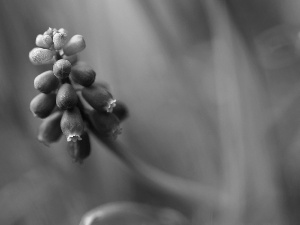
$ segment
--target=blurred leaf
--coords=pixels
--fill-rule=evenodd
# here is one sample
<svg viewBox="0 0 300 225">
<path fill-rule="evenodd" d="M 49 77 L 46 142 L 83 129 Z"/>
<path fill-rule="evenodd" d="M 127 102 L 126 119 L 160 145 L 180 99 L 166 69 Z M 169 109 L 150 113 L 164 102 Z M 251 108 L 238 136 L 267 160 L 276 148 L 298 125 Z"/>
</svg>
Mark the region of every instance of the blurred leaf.
<svg viewBox="0 0 300 225">
<path fill-rule="evenodd" d="M 256 45 L 259 56 L 263 66 L 267 69 L 277 69 L 288 66 L 293 65 L 300 62 L 299 41 L 300 40 L 298 35 L 300 27 L 298 26 L 281 25 L 270 29 L 263 32 L 263 33 L 256 37 Z"/>
<path fill-rule="evenodd" d="M 35 170 L 31 170 L 18 179 L 5 185 L 5 186 L 0 189 L 0 224 L 20 224 L 24 225 L 31 224 L 41 224 L 45 225 L 56 224 L 71 224 L 78 223 L 79 215 L 86 210 L 86 203 L 81 192 L 74 188 L 71 182 L 65 177 L 57 171 L 50 168 L 40 167 Z"/>
</svg>

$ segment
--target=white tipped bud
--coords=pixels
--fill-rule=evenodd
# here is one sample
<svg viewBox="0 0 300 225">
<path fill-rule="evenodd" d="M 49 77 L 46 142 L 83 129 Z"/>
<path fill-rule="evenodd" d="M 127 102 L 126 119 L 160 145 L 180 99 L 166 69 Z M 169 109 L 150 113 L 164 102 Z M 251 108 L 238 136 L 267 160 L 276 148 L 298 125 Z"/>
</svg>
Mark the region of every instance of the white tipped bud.
<svg viewBox="0 0 300 225">
<path fill-rule="evenodd" d="M 60 125 L 63 133 L 64 133 L 66 137 L 68 142 L 71 141 L 76 142 L 77 140 L 81 140 L 81 136 L 84 130 L 84 125 L 83 120 L 81 116 L 81 114 L 78 108 L 76 107 L 73 108 L 68 110 L 65 110 L 64 112 L 61 121 Z"/>
<path fill-rule="evenodd" d="M 116 105 L 116 99 L 110 99 L 107 104 L 105 108 L 106 112 L 110 113 L 113 112 L 113 109 Z"/>
<path fill-rule="evenodd" d="M 91 151 L 91 147 L 89 135 L 87 132 L 84 132 L 81 136 L 81 140 L 74 142 L 69 142 L 69 153 L 74 162 L 82 163 L 84 159 L 85 159 L 89 156 Z"/>
<path fill-rule="evenodd" d="M 97 84 L 93 84 L 92 86 L 86 87 L 82 89 L 82 95 L 85 100 L 95 109 L 99 112 L 106 112 L 111 113 L 116 105 L 116 101 L 111 94 L 111 93 L 104 88 Z"/>
</svg>

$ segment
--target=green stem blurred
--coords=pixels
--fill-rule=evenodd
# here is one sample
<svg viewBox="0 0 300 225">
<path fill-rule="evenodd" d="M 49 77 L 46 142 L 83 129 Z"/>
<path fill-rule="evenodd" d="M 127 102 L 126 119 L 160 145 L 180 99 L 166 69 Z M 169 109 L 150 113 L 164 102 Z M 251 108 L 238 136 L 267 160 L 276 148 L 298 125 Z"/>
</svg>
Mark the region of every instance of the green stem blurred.
<svg viewBox="0 0 300 225">
<path fill-rule="evenodd" d="M 137 177 L 139 179 L 148 185 L 161 191 L 169 195 L 172 195 L 177 198 L 181 200 L 187 201 L 188 203 L 197 205 L 201 203 L 207 206 L 224 205 L 221 201 L 225 199 L 221 191 L 214 187 L 204 185 L 198 182 L 189 180 L 172 175 L 162 171 L 148 164 L 141 159 L 137 156 L 131 153 L 131 151 L 121 142 L 103 138 L 99 135 L 93 130 L 96 138 L 103 144 L 112 152 L 124 163 L 132 170 Z"/>
</svg>

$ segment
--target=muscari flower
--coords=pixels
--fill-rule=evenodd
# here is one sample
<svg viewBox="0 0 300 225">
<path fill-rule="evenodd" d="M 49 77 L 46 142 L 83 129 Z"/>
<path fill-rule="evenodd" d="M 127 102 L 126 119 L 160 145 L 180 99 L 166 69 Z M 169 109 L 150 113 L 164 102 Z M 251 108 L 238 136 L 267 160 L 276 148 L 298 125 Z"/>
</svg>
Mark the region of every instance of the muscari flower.
<svg viewBox="0 0 300 225">
<path fill-rule="evenodd" d="M 82 89 L 82 95 L 85 100 L 95 109 L 99 112 L 107 112 L 111 113 L 116 105 L 116 101 L 108 90 L 104 88 L 100 85 L 95 85 L 95 84 L 89 87 L 86 87 Z"/>
<path fill-rule="evenodd" d="M 34 116 L 41 118 L 45 118 L 50 115 L 50 114 L 53 110 L 56 104 L 55 98 L 56 100 L 56 94 L 54 93 L 47 94 L 41 93 L 34 97 L 30 103 L 30 109 Z"/>
<path fill-rule="evenodd" d="M 66 137 L 68 142 L 72 141 L 75 142 L 78 140 L 81 140 L 81 136 L 84 130 L 84 123 L 79 109 L 77 108 L 79 107 L 75 107 L 71 109 L 69 109 L 64 111 L 61 121 L 60 126 L 63 133 Z"/>
<path fill-rule="evenodd" d="M 48 70 L 50 71 L 46 71 L 37 76 L 34 80 L 34 88 L 38 90 L 43 93 L 47 94 L 57 89 L 59 85 L 59 81 L 54 75 L 52 70 Z"/>
<path fill-rule="evenodd" d="M 56 98 L 56 104 L 60 109 L 64 110 L 73 108 L 77 103 L 78 101 L 78 97 L 72 85 L 68 83 L 63 83 L 65 84 L 62 84 L 57 93 Z"/>
<path fill-rule="evenodd" d="M 60 122 L 62 117 L 62 113 L 61 111 L 57 111 L 53 113 L 45 119 L 44 119 L 39 128 L 38 136 L 38 140 L 48 146 L 50 144 L 59 140 L 59 139 L 62 135 L 62 132 L 60 126 Z"/>
</svg>

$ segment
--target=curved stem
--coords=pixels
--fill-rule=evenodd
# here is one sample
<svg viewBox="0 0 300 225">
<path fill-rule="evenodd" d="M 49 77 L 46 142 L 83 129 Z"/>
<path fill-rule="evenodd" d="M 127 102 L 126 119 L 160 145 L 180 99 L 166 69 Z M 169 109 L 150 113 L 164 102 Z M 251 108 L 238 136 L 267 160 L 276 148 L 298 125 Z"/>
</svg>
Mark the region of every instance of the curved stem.
<svg viewBox="0 0 300 225">
<path fill-rule="evenodd" d="M 221 191 L 216 188 L 208 186 L 203 185 L 198 182 L 189 180 L 172 175 L 162 171 L 148 164 L 138 157 L 130 152 L 130 150 L 121 142 L 103 138 L 94 131 L 96 130 L 92 130 L 98 140 L 106 146 L 112 152 L 133 171 L 136 176 L 141 180 L 149 185 L 175 197 L 193 204 L 197 204 L 204 203 L 207 205 L 213 206 L 217 204 L 219 206 L 224 205 L 225 201 L 225 195 Z"/>
</svg>

